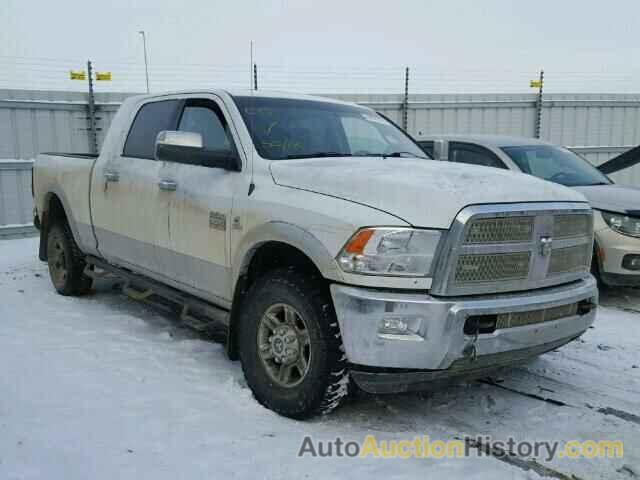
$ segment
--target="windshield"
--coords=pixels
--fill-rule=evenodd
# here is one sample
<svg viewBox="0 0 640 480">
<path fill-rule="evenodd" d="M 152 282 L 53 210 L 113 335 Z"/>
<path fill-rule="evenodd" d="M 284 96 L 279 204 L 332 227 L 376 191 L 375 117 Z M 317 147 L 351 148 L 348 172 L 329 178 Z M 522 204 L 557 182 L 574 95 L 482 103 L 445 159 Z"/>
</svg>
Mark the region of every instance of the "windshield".
<svg viewBox="0 0 640 480">
<path fill-rule="evenodd" d="M 565 148 L 545 145 L 532 145 L 530 146 L 520 146 L 502 147 L 503 151 L 514 161 L 523 172 L 550 181 L 571 187 L 610 184 L 610 180 L 587 161 Z"/>
<path fill-rule="evenodd" d="M 260 156 L 272 160 L 320 157 L 353 156 L 380 156 L 428 158 L 422 150 L 400 129 L 372 110 L 362 107 L 310 100 L 273 98 L 244 96 L 234 98 Z"/>
</svg>

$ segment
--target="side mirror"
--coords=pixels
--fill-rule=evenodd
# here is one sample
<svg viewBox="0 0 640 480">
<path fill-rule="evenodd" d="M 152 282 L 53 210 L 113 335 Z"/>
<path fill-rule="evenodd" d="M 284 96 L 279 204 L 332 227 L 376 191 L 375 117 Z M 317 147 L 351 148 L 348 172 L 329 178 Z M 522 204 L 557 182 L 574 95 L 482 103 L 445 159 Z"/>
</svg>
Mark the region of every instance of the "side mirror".
<svg viewBox="0 0 640 480">
<path fill-rule="evenodd" d="M 202 135 L 196 132 L 178 131 L 162 131 L 158 133 L 155 144 L 155 157 L 157 160 L 216 168 L 221 168 L 229 170 L 240 170 L 239 166 L 240 164 L 237 153 L 229 149 L 221 150 L 210 150 L 203 148 L 203 142 Z"/>
</svg>

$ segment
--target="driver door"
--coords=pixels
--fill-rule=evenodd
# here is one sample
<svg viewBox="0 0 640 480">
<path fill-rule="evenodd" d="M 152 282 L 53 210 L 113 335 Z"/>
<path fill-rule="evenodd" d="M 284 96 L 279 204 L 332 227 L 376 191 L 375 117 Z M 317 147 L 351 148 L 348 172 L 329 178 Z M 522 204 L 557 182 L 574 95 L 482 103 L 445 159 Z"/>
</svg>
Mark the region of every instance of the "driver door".
<svg viewBox="0 0 640 480">
<path fill-rule="evenodd" d="M 229 248 L 233 217 L 239 215 L 239 211 L 233 209 L 234 191 L 246 191 L 239 166 L 237 170 L 195 164 L 186 161 L 164 162 L 160 172 L 162 178 L 171 179 L 176 186 L 170 197 L 169 206 L 169 269 L 174 279 L 194 290 L 194 293 L 222 306 L 231 301 L 231 266 Z M 196 97 L 186 99 L 178 124 L 178 130 L 199 133 L 202 137 L 203 149 L 214 151 L 232 151 L 237 158 L 238 152 L 225 106 L 215 95 L 208 97 Z"/>
</svg>

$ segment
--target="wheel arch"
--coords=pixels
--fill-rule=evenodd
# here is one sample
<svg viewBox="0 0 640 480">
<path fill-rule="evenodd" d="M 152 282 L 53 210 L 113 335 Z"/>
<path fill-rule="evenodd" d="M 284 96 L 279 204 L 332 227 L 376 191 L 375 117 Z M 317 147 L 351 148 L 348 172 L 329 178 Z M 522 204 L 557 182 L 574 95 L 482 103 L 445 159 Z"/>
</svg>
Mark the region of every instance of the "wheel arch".
<svg viewBox="0 0 640 480">
<path fill-rule="evenodd" d="M 67 222 L 76 243 L 80 245 L 78 232 L 76 222 L 66 196 L 62 191 L 56 189 L 52 189 L 45 194 L 42 201 L 40 223 L 40 245 L 38 253 L 38 257 L 43 261 L 47 261 L 47 238 L 49 234 L 49 228 L 54 223 L 61 220 Z"/>
<path fill-rule="evenodd" d="M 236 324 L 247 292 L 256 279 L 273 269 L 290 266 L 317 276 L 327 281 L 332 280 L 340 280 L 341 276 L 334 258 L 318 238 L 309 232 L 295 225 L 284 222 L 271 222 L 253 230 L 244 237 L 236 252 L 233 271 L 233 297 L 227 343 L 227 350 L 229 357 L 233 359 L 237 359 L 237 331 Z"/>
</svg>

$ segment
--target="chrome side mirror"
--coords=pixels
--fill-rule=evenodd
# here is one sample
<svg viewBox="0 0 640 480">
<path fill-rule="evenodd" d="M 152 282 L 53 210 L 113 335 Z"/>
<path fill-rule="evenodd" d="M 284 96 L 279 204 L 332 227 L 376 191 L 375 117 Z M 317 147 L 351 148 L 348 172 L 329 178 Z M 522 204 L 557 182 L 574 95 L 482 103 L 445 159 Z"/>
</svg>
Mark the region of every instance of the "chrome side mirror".
<svg viewBox="0 0 640 480">
<path fill-rule="evenodd" d="M 200 133 L 184 131 L 162 131 L 158 133 L 155 144 L 155 160 L 193 165 L 204 166 L 212 168 L 220 168 L 239 171 L 241 163 L 237 153 L 233 150 L 228 149 L 220 150 L 210 150 L 203 148 L 203 139 Z"/>
<path fill-rule="evenodd" d="M 155 158 L 161 160 L 159 156 L 166 146 L 182 147 L 203 148 L 203 139 L 201 134 L 196 132 L 180 131 L 170 131 L 166 130 L 158 133 L 155 144 Z"/>
</svg>

